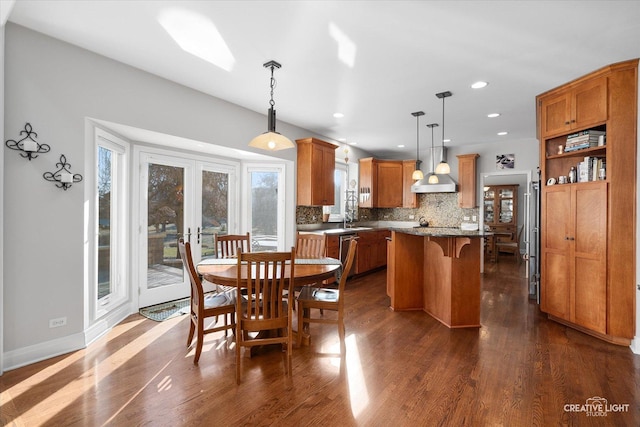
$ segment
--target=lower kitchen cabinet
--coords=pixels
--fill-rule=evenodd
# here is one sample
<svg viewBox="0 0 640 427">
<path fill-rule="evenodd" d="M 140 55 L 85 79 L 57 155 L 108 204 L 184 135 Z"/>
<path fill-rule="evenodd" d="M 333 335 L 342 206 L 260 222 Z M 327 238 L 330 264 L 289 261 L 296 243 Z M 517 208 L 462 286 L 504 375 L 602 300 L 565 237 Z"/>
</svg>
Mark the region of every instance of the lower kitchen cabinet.
<svg viewBox="0 0 640 427">
<path fill-rule="evenodd" d="M 387 260 L 387 238 L 391 234 L 389 230 L 374 230 L 370 231 L 358 232 L 358 252 L 356 260 L 356 274 L 360 274 L 382 267 L 386 266 Z"/>
</svg>

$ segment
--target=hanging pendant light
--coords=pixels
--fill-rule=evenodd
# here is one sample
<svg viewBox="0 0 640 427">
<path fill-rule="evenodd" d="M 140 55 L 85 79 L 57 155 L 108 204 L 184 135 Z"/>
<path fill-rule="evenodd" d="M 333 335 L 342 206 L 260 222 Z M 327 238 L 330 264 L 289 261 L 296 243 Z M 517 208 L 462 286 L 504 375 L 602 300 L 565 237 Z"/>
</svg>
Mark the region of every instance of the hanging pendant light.
<svg viewBox="0 0 640 427">
<path fill-rule="evenodd" d="M 417 137 L 416 148 L 417 152 L 416 161 L 416 168 L 413 172 L 412 177 L 413 180 L 420 180 L 424 178 L 423 172 L 421 171 L 420 166 L 421 162 L 419 158 L 419 118 L 425 114 L 423 111 L 419 111 L 411 113 L 416 118 L 417 122 Z"/>
<path fill-rule="evenodd" d="M 431 170 L 429 173 L 428 183 L 431 184 L 438 184 L 439 180 L 437 176 L 434 172 L 434 154 L 435 156 L 434 147 L 434 127 L 436 127 L 439 125 L 436 123 L 431 123 L 433 124 L 428 124 L 427 127 L 431 128 L 432 137 L 431 138 Z"/>
<path fill-rule="evenodd" d="M 438 174 L 450 174 L 450 167 L 446 160 L 446 153 L 444 143 L 445 139 L 444 128 L 444 108 L 445 98 L 453 95 L 450 91 L 444 91 L 446 92 L 437 93 L 436 96 L 441 99 L 442 99 L 443 105 L 442 122 L 443 126 L 442 135 L 442 156 L 441 161 L 436 168 L 435 173 Z"/>
<path fill-rule="evenodd" d="M 276 83 L 274 76 L 274 68 L 281 68 L 281 64 L 273 60 L 263 64 L 265 68 L 271 68 L 270 90 L 271 89 L 270 107 L 268 111 L 268 131 L 252 139 L 248 146 L 273 151 L 284 149 L 294 148 L 295 146 L 293 142 L 276 131 L 276 112 L 274 108 L 275 104 L 273 97 L 273 94 Z"/>
</svg>

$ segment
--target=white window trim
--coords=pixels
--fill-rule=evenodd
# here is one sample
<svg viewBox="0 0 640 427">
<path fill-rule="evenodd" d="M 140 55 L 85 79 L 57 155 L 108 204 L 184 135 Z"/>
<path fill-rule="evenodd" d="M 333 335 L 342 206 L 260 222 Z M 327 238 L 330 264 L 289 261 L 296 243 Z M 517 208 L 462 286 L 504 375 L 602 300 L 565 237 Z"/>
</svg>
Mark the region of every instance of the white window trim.
<svg viewBox="0 0 640 427">
<path fill-rule="evenodd" d="M 89 262 L 87 264 L 87 305 L 88 311 L 87 322 L 90 326 L 130 300 L 130 290 L 128 285 L 130 276 L 129 245 L 129 189 L 130 185 L 129 180 L 130 143 L 114 135 L 99 128 L 94 127 L 94 141 L 91 158 L 91 162 L 87 169 L 93 172 L 87 175 L 88 181 L 86 185 L 90 192 L 87 234 Z M 100 301 L 97 300 L 98 249 L 98 195 L 97 191 L 98 173 L 98 146 L 103 146 L 117 154 L 116 167 L 114 173 L 112 187 L 118 189 L 115 209 L 111 216 L 116 218 L 116 229 L 114 235 L 117 252 L 116 266 L 118 270 L 115 277 L 116 282 L 115 291 Z"/>
</svg>

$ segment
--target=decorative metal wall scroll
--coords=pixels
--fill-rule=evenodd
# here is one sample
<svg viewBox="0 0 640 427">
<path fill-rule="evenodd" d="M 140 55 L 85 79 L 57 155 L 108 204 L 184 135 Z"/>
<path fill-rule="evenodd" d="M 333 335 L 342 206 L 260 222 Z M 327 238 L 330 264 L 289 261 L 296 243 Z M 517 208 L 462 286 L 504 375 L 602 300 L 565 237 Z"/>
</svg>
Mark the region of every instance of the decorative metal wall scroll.
<svg viewBox="0 0 640 427">
<path fill-rule="evenodd" d="M 23 138 L 17 141 L 10 139 L 5 142 L 5 145 L 11 149 L 19 151 L 21 156 L 24 158 L 28 158 L 29 162 L 33 158 L 39 157 L 37 154 L 46 153 L 50 151 L 50 146 L 47 144 L 41 144 L 36 141 L 37 133 L 33 131 L 31 124 L 26 122 L 24 130 L 20 131 L 20 135 L 25 135 Z"/>
<path fill-rule="evenodd" d="M 63 153 L 60 157 L 60 161 L 56 165 L 59 169 L 54 172 L 45 172 L 43 176 L 45 180 L 56 183 L 55 185 L 59 188 L 66 190 L 74 183 L 82 181 L 83 177 L 79 174 L 73 174 L 70 170 L 71 164 L 66 162 L 66 158 Z"/>
</svg>

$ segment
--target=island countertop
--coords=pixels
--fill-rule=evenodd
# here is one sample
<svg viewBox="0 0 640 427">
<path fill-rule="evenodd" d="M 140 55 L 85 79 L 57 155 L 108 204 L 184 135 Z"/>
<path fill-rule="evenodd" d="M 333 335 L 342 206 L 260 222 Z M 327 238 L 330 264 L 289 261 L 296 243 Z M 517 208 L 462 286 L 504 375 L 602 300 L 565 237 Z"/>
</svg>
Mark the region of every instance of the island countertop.
<svg viewBox="0 0 640 427">
<path fill-rule="evenodd" d="M 449 227 L 423 227 L 401 228 L 390 227 L 389 230 L 401 233 L 410 234 L 420 236 L 449 237 L 458 237 L 481 238 L 487 237 L 494 234 L 492 232 L 478 231 L 480 230 L 472 231 L 463 230 L 459 228 Z"/>
</svg>

